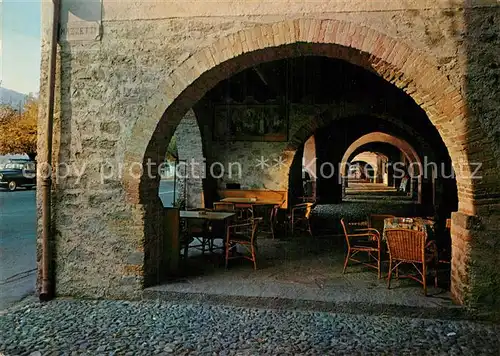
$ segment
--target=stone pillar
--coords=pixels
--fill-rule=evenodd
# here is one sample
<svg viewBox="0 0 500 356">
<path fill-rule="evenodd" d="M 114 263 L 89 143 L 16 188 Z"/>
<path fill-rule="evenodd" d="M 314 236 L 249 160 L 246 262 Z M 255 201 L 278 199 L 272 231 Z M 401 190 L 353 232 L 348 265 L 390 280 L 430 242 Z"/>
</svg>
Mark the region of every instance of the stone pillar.
<svg viewBox="0 0 500 356">
<path fill-rule="evenodd" d="M 180 160 L 185 162 L 186 174 L 185 180 L 181 178 L 177 180 L 176 190 L 180 193 L 179 197 L 185 198 L 186 208 L 195 208 L 202 207 L 202 202 L 203 186 L 202 182 L 205 175 L 205 160 L 203 152 L 202 140 L 200 130 L 194 113 L 191 109 L 180 122 L 175 132 L 178 154 Z M 180 171 L 184 172 L 184 166 Z"/>
<path fill-rule="evenodd" d="M 451 235 L 452 239 L 452 257 L 451 292 L 455 301 L 470 308 L 478 309 L 490 314 L 496 312 L 500 317 L 500 274 L 497 270 L 500 266 L 498 254 L 500 250 L 500 204 L 480 209 L 486 214 L 482 217 L 468 215 L 458 212 L 452 213 Z"/>
<path fill-rule="evenodd" d="M 334 151 L 332 147 L 331 140 L 328 133 L 318 133 L 315 135 L 316 141 L 317 171 L 317 195 L 321 203 L 332 204 L 340 203 L 342 200 L 342 178 L 339 171 L 340 167 L 339 161 L 332 162 L 334 157 Z"/>
<path fill-rule="evenodd" d="M 419 190 L 419 182 L 418 178 L 413 178 L 413 176 L 410 180 L 409 185 L 410 183 L 410 190 L 412 198 L 412 199 L 417 200 L 418 200 Z"/>
<path fill-rule="evenodd" d="M 433 194 L 434 196 L 433 189 L 433 182 L 432 178 L 422 178 L 421 191 L 422 189 L 421 196 L 421 203 L 424 204 L 428 204 L 429 206 L 434 204 L 433 199 Z"/>
<path fill-rule="evenodd" d="M 304 146 L 302 146 L 297 149 L 294 158 L 291 164 L 289 172 L 289 186 L 288 190 L 289 198 L 288 204 L 290 206 L 303 202 L 298 198 L 304 195 L 303 187 L 302 166 L 302 159 L 304 152 Z"/>
<path fill-rule="evenodd" d="M 346 176 L 342 176 L 342 201 L 345 197 L 346 199 L 346 190 L 348 186 L 348 177 Z"/>
<path fill-rule="evenodd" d="M 383 175 L 384 171 L 384 167 L 383 163 L 384 163 L 383 159 L 381 157 L 377 155 L 377 165 L 375 175 L 375 183 L 382 183 L 384 182 Z"/>
<path fill-rule="evenodd" d="M 387 170 L 387 185 L 390 187 L 394 187 L 398 188 L 396 185 L 396 183 L 394 177 L 394 170 L 392 166 L 393 165 L 388 165 Z"/>
</svg>

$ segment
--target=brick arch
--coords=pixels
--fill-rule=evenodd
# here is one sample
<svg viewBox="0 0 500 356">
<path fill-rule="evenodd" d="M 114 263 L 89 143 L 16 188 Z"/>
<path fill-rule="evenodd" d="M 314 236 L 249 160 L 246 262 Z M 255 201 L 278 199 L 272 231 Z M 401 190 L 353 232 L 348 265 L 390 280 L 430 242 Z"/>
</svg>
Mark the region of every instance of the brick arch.
<svg viewBox="0 0 500 356">
<path fill-rule="evenodd" d="M 366 150 L 361 150 L 361 152 L 352 154 L 353 158 L 348 162 L 362 162 L 366 164 L 364 165 L 368 165 L 373 168 L 375 178 L 379 175 L 378 158 L 382 158 L 383 160 L 388 161 L 388 157 L 382 153 Z"/>
<path fill-rule="evenodd" d="M 382 132 L 373 132 L 360 137 L 349 146 L 343 156 L 341 162 L 341 175 L 346 177 L 347 165 L 348 162 L 354 153 L 361 147 L 370 143 L 377 142 L 390 144 L 400 150 L 410 162 L 416 162 L 418 166 L 419 172 L 415 172 L 418 174 L 421 172 L 419 168 L 423 166 L 420 158 L 414 148 L 409 143 L 402 139 Z"/>
<path fill-rule="evenodd" d="M 430 159 L 435 160 L 434 150 L 421 134 L 403 121 L 397 117 L 398 113 L 392 111 L 380 110 L 373 106 L 374 101 L 351 102 L 344 102 L 338 106 L 342 110 L 335 110 L 336 105 L 332 105 L 331 108 L 324 109 L 310 116 L 309 120 L 293 133 L 293 134 L 283 152 L 289 151 L 294 152 L 310 137 L 318 130 L 328 127 L 337 120 L 341 119 L 345 119 L 363 116 L 368 116 L 390 122 L 410 136 L 414 137 L 421 148 Z"/>
<path fill-rule="evenodd" d="M 474 180 L 471 175 L 474 170 L 473 162 L 482 162 L 483 152 L 494 152 L 491 141 L 483 138 L 489 137 L 479 123 L 468 116 L 467 100 L 458 88 L 454 86 L 427 55 L 399 40 L 373 29 L 351 22 L 327 19 L 323 20 L 303 18 L 267 24 L 263 24 L 222 37 L 191 54 L 178 66 L 166 73 L 166 77 L 159 82 L 157 91 L 142 108 L 141 115 L 125 140 L 123 184 L 129 204 L 140 205 L 145 217 L 138 228 L 143 228 L 144 234 L 144 274 L 145 286 L 157 266 L 155 244 L 155 238 L 163 233 L 163 208 L 157 196 L 158 181 L 129 169 L 140 162 L 144 165 L 150 160 L 158 164 L 165 153 L 167 145 L 177 125 L 186 112 L 219 82 L 242 70 L 260 63 L 301 56 L 324 56 L 346 61 L 377 74 L 409 95 L 426 113 L 431 122 L 437 129 L 449 153 L 455 170 L 460 173 L 457 178 L 459 213 L 454 216 L 451 231 L 453 238 L 463 245 L 468 246 L 469 228 L 475 220 L 470 216 L 488 210 L 481 208 L 481 204 L 488 204 L 488 197 L 499 192 L 495 174 L 496 164 L 495 160 L 486 160 L 482 167 L 483 180 Z M 464 247 L 458 252 L 453 252 L 452 271 L 452 293 L 461 302 L 470 295 L 468 272 L 463 272 L 468 265 L 470 252 Z M 482 140 L 482 149 L 478 150 L 473 144 L 478 140 Z"/>
<path fill-rule="evenodd" d="M 420 157 L 412 146 L 404 140 L 395 136 L 382 132 L 372 132 L 361 137 L 354 141 L 347 149 L 342 158 L 340 168 L 340 172 L 343 177 L 347 176 L 348 165 L 347 164 L 358 149 L 368 144 L 376 142 L 389 144 L 399 149 L 410 163 L 410 176 L 417 179 L 418 181 L 416 185 L 417 198 L 418 202 L 422 202 L 422 179 L 421 175 L 423 166 Z M 433 175 L 436 172 L 432 172 Z"/>
<path fill-rule="evenodd" d="M 405 112 L 400 112 L 401 108 L 393 105 L 395 103 L 389 103 L 380 106 L 380 101 L 375 98 L 375 100 L 364 97 L 357 101 L 343 101 L 340 103 L 331 105 L 327 108 L 319 108 L 309 115 L 308 120 L 293 133 L 286 147 L 282 151 L 281 156 L 285 158 L 288 163 L 292 161 L 298 149 L 307 139 L 311 137 L 319 130 L 330 127 L 337 120 L 342 120 L 365 116 L 383 120 L 389 122 L 402 131 L 405 136 L 415 138 L 417 144 L 422 155 L 428 158 L 430 162 L 436 162 L 440 161 L 433 148 L 421 134 L 399 117 L 404 116 Z M 422 184 L 422 180 L 419 176 L 419 181 L 417 187 L 418 193 L 418 201 L 421 201 Z M 408 160 L 416 162 L 413 166 L 419 169 L 422 165 L 420 158 L 416 159 L 412 159 L 407 155 Z M 417 156 L 415 149 L 406 142 Z M 411 120 L 412 116 L 407 118 Z"/>
<path fill-rule="evenodd" d="M 136 122 L 130 134 L 136 144 L 126 145 L 125 166 L 134 162 L 144 162 L 149 158 L 155 161 L 186 111 L 192 107 L 205 93 L 219 82 L 237 72 L 262 62 L 307 55 L 324 56 L 345 60 L 375 73 L 404 91 L 425 111 L 444 141 L 457 172 L 464 172 L 457 180 L 459 191 L 460 210 L 470 214 L 474 214 L 474 185 L 478 183 L 471 178 L 471 173 L 468 134 L 471 129 L 482 130 L 467 121 L 467 104 L 462 94 L 433 63 L 426 55 L 402 42 L 373 29 L 350 22 L 333 20 L 298 19 L 262 25 L 231 34 L 194 53 L 168 74 L 147 108 L 148 116 Z M 138 179 L 124 170 L 124 183 L 129 200 L 133 203 L 144 203 L 142 197 L 156 183 L 152 180 Z"/>
<path fill-rule="evenodd" d="M 380 157 L 381 157 L 386 160 L 388 160 L 388 158 L 385 154 L 377 152 L 371 151 L 366 151 L 362 150 L 364 151 L 357 154 L 352 158 L 352 162 L 358 161 L 362 161 L 370 164 L 368 160 L 368 159 L 373 163 L 375 158 Z"/>
</svg>

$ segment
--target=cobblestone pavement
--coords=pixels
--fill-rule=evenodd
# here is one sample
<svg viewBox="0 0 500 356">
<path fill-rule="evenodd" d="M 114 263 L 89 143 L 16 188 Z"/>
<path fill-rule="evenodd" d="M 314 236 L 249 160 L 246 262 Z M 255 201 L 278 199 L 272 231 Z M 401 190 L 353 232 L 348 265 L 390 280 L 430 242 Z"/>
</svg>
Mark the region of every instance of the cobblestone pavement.
<svg viewBox="0 0 500 356">
<path fill-rule="evenodd" d="M 161 303 L 154 301 L 133 302 L 56 300 L 43 305 L 35 301 L 18 306 L 0 316 L 0 354 L 11 355 L 166 355 L 323 355 L 331 354 L 368 355 L 392 354 L 411 355 L 429 354 L 470 355 L 500 355 L 500 326 L 469 321 L 457 321 L 375 316 L 296 311 L 273 310 L 219 306 Z"/>
</svg>

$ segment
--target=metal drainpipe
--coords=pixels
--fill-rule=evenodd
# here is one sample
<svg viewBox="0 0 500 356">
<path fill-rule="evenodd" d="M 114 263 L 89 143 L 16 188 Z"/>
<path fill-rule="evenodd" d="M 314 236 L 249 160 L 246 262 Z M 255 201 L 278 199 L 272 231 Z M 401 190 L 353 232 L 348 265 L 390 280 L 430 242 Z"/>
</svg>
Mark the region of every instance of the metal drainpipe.
<svg viewBox="0 0 500 356">
<path fill-rule="evenodd" d="M 52 170 L 43 172 L 41 181 L 42 193 L 42 259 L 41 263 L 42 273 L 42 283 L 39 298 L 42 302 L 52 299 L 54 292 L 54 286 L 51 277 L 50 264 L 51 260 L 50 241 L 51 219 L 51 192 L 52 180 L 51 176 Z M 47 167 L 51 167 L 52 161 L 53 118 L 54 112 L 55 80 L 57 57 L 57 48 L 59 36 L 60 8 L 60 0 L 53 0 L 53 17 L 51 39 L 51 49 L 49 55 L 49 67 L 48 84 L 47 111 L 45 131 L 45 141 L 46 145 L 44 161 L 43 162 Z"/>
</svg>

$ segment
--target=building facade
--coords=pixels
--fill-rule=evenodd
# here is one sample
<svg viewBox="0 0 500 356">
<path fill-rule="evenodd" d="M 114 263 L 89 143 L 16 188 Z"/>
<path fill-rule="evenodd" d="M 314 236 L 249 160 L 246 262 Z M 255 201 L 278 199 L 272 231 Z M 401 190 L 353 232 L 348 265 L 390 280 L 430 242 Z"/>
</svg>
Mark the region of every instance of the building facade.
<svg viewBox="0 0 500 356">
<path fill-rule="evenodd" d="M 161 280 L 161 274 L 169 269 L 168 244 L 162 237 L 166 228 L 161 201 L 158 197 L 158 165 L 163 162 L 169 141 L 183 118 L 187 133 L 179 148 L 187 159 L 201 156 L 207 162 L 242 162 L 242 185 L 252 188 L 288 190 L 290 166 L 300 145 L 315 132 L 340 118 L 371 115 L 400 118 L 398 128 L 417 140 L 422 137 L 421 151 L 437 155 L 431 144 L 426 146 L 426 133 L 412 133 L 410 125 L 423 114 L 435 129 L 457 173 L 458 206 L 451 216 L 452 254 L 452 293 L 457 302 L 470 306 L 500 306 L 500 261 L 498 255 L 500 247 L 500 128 L 500 5 L 497 0 L 485 1 L 426 0 L 356 1 L 349 0 L 299 1 L 125 1 L 82 2 L 63 0 L 60 37 L 57 55 L 56 96 L 52 166 L 53 170 L 51 231 L 55 293 L 59 295 L 113 298 L 137 298 L 144 288 Z M 265 67 L 267 63 L 309 57 L 325 58 L 350 67 L 338 71 L 344 76 L 361 71 L 372 76 L 355 96 L 321 105 L 304 97 L 288 106 L 290 119 L 285 139 L 268 142 L 237 142 L 216 139 L 216 129 L 212 122 L 214 87 L 249 68 Z M 47 100 L 48 53 L 50 49 L 51 3 L 44 10 L 44 34 L 42 48 L 41 100 Z M 286 162 L 262 173 L 251 163 L 260 155 Z M 386 82 L 383 90 L 370 92 L 371 80 Z M 200 204 L 202 190 L 198 179 L 192 205 Z M 39 158 L 47 151 L 44 136 L 40 129 Z M 328 138 L 316 135 L 316 147 L 327 147 Z M 332 188 L 318 178 L 318 195 Z M 47 113 L 42 108 L 39 125 L 44 128 Z M 418 107 L 409 112 L 403 100 L 409 100 Z M 226 173 L 221 179 L 231 181 Z M 402 100 L 391 99 L 401 94 Z"/>
</svg>

